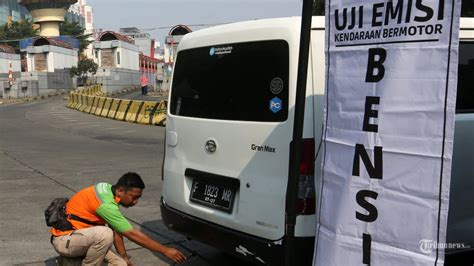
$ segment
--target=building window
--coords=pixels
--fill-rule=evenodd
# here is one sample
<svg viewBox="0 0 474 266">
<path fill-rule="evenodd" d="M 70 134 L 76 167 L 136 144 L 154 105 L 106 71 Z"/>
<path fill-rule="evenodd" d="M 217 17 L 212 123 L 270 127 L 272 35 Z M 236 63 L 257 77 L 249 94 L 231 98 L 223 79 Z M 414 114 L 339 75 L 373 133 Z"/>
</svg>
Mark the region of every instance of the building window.
<svg viewBox="0 0 474 266">
<path fill-rule="evenodd" d="M 117 63 L 118 65 L 121 64 L 120 61 L 120 52 L 117 52 Z"/>
</svg>

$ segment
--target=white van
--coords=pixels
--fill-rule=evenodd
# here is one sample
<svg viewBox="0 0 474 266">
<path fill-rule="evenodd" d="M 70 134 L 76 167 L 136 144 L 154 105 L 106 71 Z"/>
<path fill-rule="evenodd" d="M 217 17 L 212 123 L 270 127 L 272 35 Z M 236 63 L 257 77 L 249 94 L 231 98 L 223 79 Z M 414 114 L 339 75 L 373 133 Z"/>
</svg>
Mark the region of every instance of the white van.
<svg viewBox="0 0 474 266">
<path fill-rule="evenodd" d="M 285 205 L 288 176 L 290 142 L 292 138 L 301 19 L 294 17 L 243 22 L 214 27 L 185 35 L 179 44 L 172 82 L 168 107 L 161 207 L 163 221 L 170 229 L 255 263 L 274 265 L 280 265 L 284 262 Z M 293 265 L 310 265 L 312 260 L 315 229 L 315 200 L 319 176 L 313 175 L 320 172 L 320 147 L 323 117 L 325 74 L 324 47 L 325 43 L 324 17 L 313 17 L 306 97 L 302 155 L 300 170 L 298 201 L 298 213 L 295 231 L 297 248 Z M 464 31 L 461 45 L 460 76 L 459 96 L 462 100 L 459 118 L 456 125 L 456 131 L 469 131 L 461 138 L 467 138 L 469 143 L 460 144 L 456 141 L 454 167 L 464 167 L 465 171 L 453 172 L 453 190 L 456 195 L 456 178 L 473 177 L 474 125 L 474 90 L 468 87 L 474 85 L 474 41 L 474 30 L 474 19 L 463 20 L 462 27 L 466 27 L 469 21 L 469 29 Z M 471 227 L 472 237 L 463 243 L 474 245 L 474 203 L 464 202 L 474 198 L 471 192 L 459 197 L 453 196 L 453 204 L 462 204 L 471 209 L 465 217 L 462 209 L 452 208 L 453 212 L 467 218 L 472 216 Z M 457 241 L 465 235 L 465 227 L 459 225 L 460 234 L 453 238 Z M 474 188 L 474 177 L 469 182 Z M 469 157 L 471 163 L 464 162 Z"/>
</svg>

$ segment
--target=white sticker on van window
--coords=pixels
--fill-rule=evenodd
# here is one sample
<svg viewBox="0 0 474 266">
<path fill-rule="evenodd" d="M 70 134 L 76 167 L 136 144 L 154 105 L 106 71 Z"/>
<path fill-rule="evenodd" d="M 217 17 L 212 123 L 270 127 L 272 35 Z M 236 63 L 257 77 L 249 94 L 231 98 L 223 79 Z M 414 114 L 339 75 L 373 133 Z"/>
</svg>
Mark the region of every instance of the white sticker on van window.
<svg viewBox="0 0 474 266">
<path fill-rule="evenodd" d="M 227 46 L 225 47 L 211 47 L 209 52 L 210 56 L 217 55 L 221 55 L 233 53 L 232 52 L 233 47 L 231 46 Z"/>
<path fill-rule="evenodd" d="M 273 94 L 277 94 L 281 93 L 283 89 L 284 83 L 282 79 L 278 77 L 272 79 L 270 85 L 270 89 Z"/>
</svg>

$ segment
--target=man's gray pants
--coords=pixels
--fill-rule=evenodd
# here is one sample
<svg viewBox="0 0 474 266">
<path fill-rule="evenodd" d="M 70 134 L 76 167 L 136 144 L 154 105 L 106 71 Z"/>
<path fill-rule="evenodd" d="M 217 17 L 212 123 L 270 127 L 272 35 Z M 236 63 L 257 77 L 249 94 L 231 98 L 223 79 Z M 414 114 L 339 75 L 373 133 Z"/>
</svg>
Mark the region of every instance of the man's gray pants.
<svg viewBox="0 0 474 266">
<path fill-rule="evenodd" d="M 64 264 L 68 264 L 66 258 L 77 258 L 72 260 L 72 261 L 82 257 L 82 265 L 101 265 L 104 261 L 111 265 L 126 266 L 127 264 L 121 257 L 114 253 L 111 249 L 114 237 L 114 233 L 110 228 L 103 226 L 95 226 L 84 229 L 77 230 L 70 234 L 53 238 L 52 243 L 54 248 L 63 258 Z"/>
</svg>

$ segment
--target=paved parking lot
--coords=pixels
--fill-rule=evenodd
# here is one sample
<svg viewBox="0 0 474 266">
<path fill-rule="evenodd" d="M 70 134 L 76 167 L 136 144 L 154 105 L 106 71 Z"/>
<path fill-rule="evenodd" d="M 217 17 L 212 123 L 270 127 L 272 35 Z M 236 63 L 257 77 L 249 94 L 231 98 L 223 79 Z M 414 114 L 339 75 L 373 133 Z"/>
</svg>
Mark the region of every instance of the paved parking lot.
<svg viewBox="0 0 474 266">
<path fill-rule="evenodd" d="M 108 119 L 82 113 L 65 107 L 66 103 L 63 95 L 50 98 L 29 103 L 0 106 L 0 206 L 2 212 L 0 222 L 0 265 L 53 265 L 56 254 L 49 242 L 49 233 L 44 221 L 43 211 L 54 197 L 71 196 L 80 189 L 98 182 L 114 183 L 121 174 L 128 171 L 137 171 L 147 184 L 144 194 L 138 205 L 129 209 L 124 209 L 124 213 L 134 225 L 162 243 L 177 247 L 190 258 L 184 265 L 246 265 L 245 263 L 198 242 L 189 240 L 168 230 L 161 221 L 159 202 L 161 191 L 160 171 L 163 152 L 164 127 L 147 126 Z M 151 252 L 127 241 L 127 251 L 135 265 L 173 265 L 162 256 Z"/>
<path fill-rule="evenodd" d="M 136 171 L 142 176 L 147 186 L 143 197 L 137 206 L 123 210 L 125 214 L 137 228 L 146 232 L 156 240 L 180 249 L 189 257 L 185 265 L 203 266 L 214 265 L 249 265 L 209 246 L 187 239 L 167 229 L 162 222 L 158 203 L 161 195 L 161 185 L 160 176 L 163 145 L 164 128 L 116 121 L 82 113 L 65 107 L 66 103 L 63 95 L 29 103 L 0 105 L 0 207 L 2 211 L 0 218 L 0 265 L 55 265 L 56 254 L 49 243 L 49 234 L 43 218 L 43 211 L 53 198 L 71 195 L 82 188 L 97 182 L 107 182 L 114 183 L 121 174 L 128 171 Z M 159 254 L 156 254 L 127 241 L 127 251 L 135 265 L 174 265 Z M 447 257 L 447 265 L 474 265 L 474 256 L 472 252 L 467 254 Z M 120 97 L 141 100 L 153 100 L 156 96 L 141 96 L 138 91 Z"/>
</svg>

